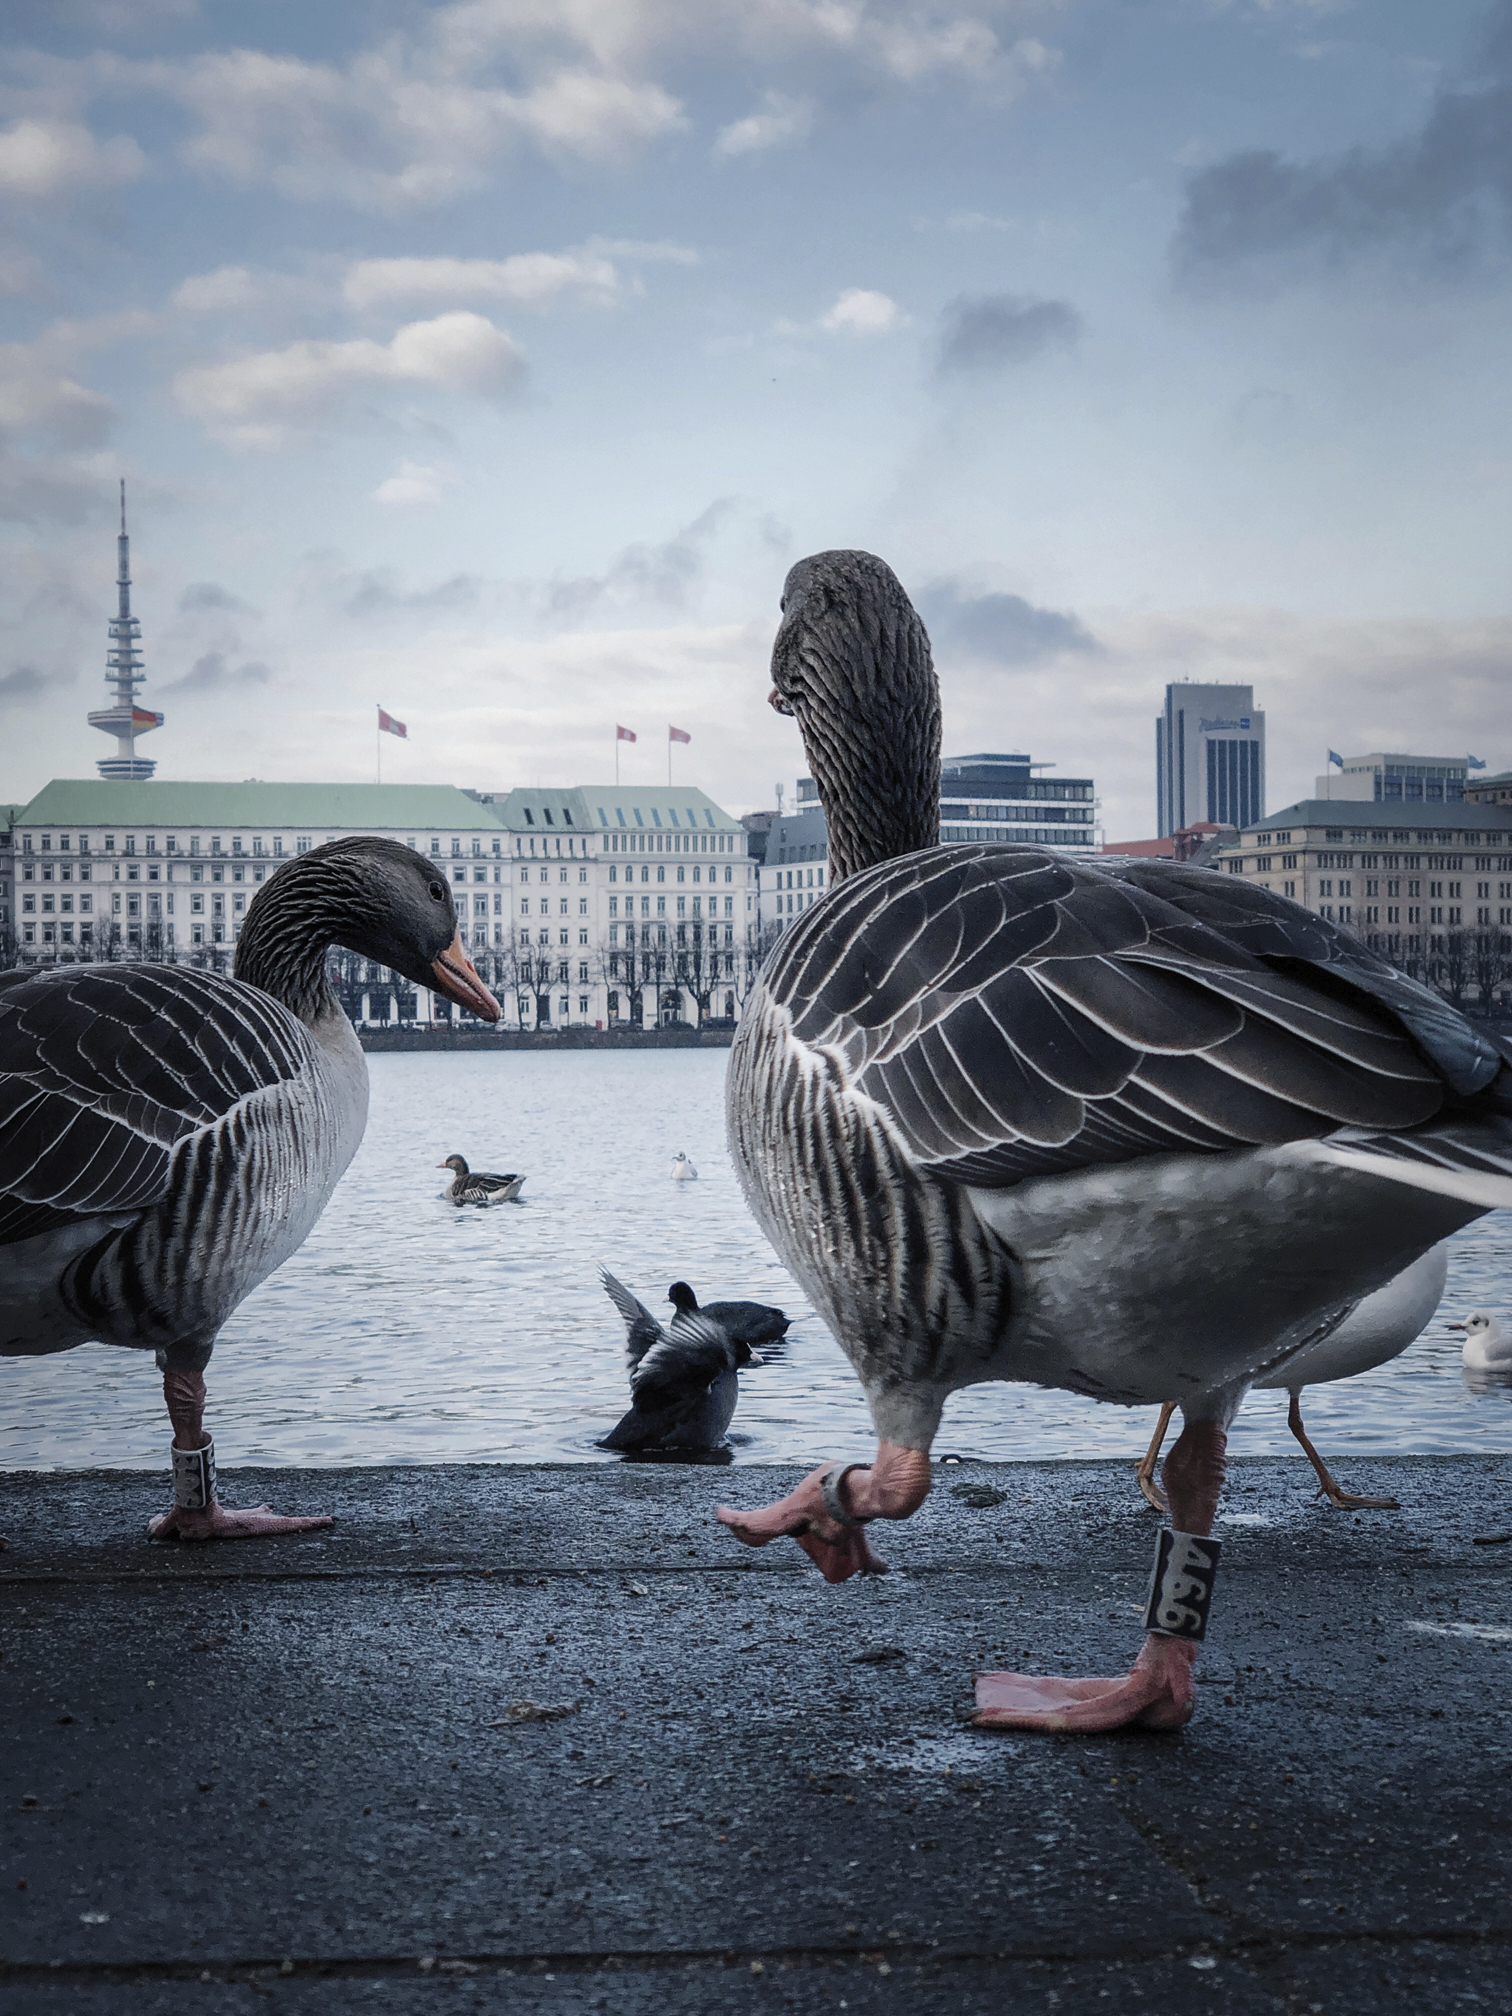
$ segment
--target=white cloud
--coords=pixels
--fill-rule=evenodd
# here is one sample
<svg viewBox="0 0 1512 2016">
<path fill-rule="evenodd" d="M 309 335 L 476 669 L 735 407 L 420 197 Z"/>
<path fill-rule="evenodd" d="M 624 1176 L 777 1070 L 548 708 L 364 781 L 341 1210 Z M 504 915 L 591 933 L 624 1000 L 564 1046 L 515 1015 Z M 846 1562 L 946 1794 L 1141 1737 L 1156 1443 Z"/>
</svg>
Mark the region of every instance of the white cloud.
<svg viewBox="0 0 1512 2016">
<path fill-rule="evenodd" d="M 136 178 L 145 165 L 141 150 L 130 136 L 117 136 L 101 142 L 81 123 L 56 119 L 24 118 L 0 133 L 0 192 L 15 198 L 48 198 L 81 188 L 110 186 Z"/>
<path fill-rule="evenodd" d="M 608 163 L 621 159 L 683 123 L 678 101 L 654 82 L 560 69 L 520 92 L 477 82 L 396 40 L 362 52 L 346 69 L 242 48 L 200 57 L 186 64 L 143 66 L 142 76 L 195 113 L 200 123 L 185 149 L 191 162 L 247 184 L 266 182 L 297 200 L 342 200 L 366 206 L 411 207 L 445 201 L 479 184 L 497 157 L 523 142 L 546 153 Z"/>
<path fill-rule="evenodd" d="M 767 91 L 759 110 L 722 128 L 717 135 L 713 151 L 716 156 L 730 158 L 775 147 L 795 144 L 806 138 L 813 127 L 814 108 L 806 102 L 789 98 L 775 91 Z"/>
<path fill-rule="evenodd" d="M 460 481 L 455 471 L 442 466 L 421 464 L 405 459 L 397 471 L 380 484 L 372 493 L 373 500 L 387 506 L 403 508 L 429 507 L 439 503 L 447 489 Z"/>
<path fill-rule="evenodd" d="M 902 318 L 898 305 L 888 295 L 872 290 L 852 288 L 843 291 L 829 310 L 820 317 L 818 327 L 827 333 L 870 337 L 887 333 L 900 325 Z"/>
<path fill-rule="evenodd" d="M 109 401 L 66 375 L 66 359 L 76 347 L 67 325 L 58 325 L 37 343 L 0 345 L 0 428 L 9 434 L 41 436 L 71 448 L 96 447 L 105 439 L 114 416 Z"/>
<path fill-rule="evenodd" d="M 401 327 L 387 345 L 366 338 L 343 341 L 305 339 L 280 350 L 257 352 L 220 363 L 188 367 L 173 382 L 179 406 L 220 438 L 240 447 L 270 449 L 285 445 L 293 431 L 333 418 L 351 393 L 361 387 L 404 381 L 491 399 L 503 396 L 517 383 L 524 370 L 524 356 L 511 336 L 481 315 L 461 310 Z"/>
<path fill-rule="evenodd" d="M 255 274 L 245 266 L 226 266 L 207 273 L 188 277 L 174 290 L 170 298 L 173 306 L 191 314 L 207 314 L 236 311 L 259 306 L 266 300 L 270 285 L 278 285 L 279 277 Z"/>
<path fill-rule="evenodd" d="M 613 302 L 620 290 L 620 276 L 612 261 L 598 253 L 582 252 L 517 254 L 501 260 L 450 257 L 369 259 L 353 263 L 342 282 L 345 299 L 353 308 L 364 309 L 396 301 L 432 302 L 495 299 L 536 308 L 550 305 L 567 292 L 601 303 Z"/>
</svg>

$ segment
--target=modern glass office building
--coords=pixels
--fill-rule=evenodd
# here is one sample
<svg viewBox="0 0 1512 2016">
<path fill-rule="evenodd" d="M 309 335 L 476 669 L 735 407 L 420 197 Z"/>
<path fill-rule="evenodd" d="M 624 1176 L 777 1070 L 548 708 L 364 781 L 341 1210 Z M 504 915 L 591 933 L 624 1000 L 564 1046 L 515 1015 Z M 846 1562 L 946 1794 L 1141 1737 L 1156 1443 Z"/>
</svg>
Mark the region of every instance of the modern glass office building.
<svg viewBox="0 0 1512 2016">
<path fill-rule="evenodd" d="M 1056 846 L 1092 852 L 1095 848 L 1095 792 L 1092 778 L 1051 778 L 1035 774 L 1036 765 L 1028 754 L 978 753 L 945 758 L 941 766 L 941 841 L 984 841 Z"/>
<path fill-rule="evenodd" d="M 1265 715 L 1254 708 L 1252 685 L 1168 684 L 1163 712 L 1156 723 L 1158 833 L 1162 838 L 1201 821 L 1243 828 L 1265 815 Z"/>
</svg>

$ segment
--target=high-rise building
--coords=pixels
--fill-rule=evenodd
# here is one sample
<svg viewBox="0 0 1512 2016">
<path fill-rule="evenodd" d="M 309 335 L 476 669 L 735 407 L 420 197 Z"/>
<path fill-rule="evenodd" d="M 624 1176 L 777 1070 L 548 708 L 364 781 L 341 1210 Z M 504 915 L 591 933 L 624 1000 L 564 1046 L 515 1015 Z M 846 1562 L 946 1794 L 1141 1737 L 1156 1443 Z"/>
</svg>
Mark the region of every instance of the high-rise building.
<svg viewBox="0 0 1512 2016">
<path fill-rule="evenodd" d="M 109 624 L 110 651 L 107 658 L 107 684 L 114 684 L 115 696 L 111 706 L 88 713 L 89 724 L 117 738 L 117 755 L 98 761 L 100 776 L 114 782 L 138 782 L 153 778 L 155 761 L 135 756 L 135 738 L 164 724 L 164 714 L 140 707 L 137 696 L 145 677 L 139 647 L 140 625 L 130 606 L 129 538 L 126 531 L 125 481 L 120 486 L 120 530 L 118 538 L 118 611 Z"/>
<path fill-rule="evenodd" d="M 1157 790 L 1157 826 L 1162 837 L 1202 821 L 1242 828 L 1263 816 L 1265 800 L 1265 715 L 1255 710 L 1252 686 L 1173 683 L 1166 687 L 1164 710 L 1156 724 Z"/>
</svg>

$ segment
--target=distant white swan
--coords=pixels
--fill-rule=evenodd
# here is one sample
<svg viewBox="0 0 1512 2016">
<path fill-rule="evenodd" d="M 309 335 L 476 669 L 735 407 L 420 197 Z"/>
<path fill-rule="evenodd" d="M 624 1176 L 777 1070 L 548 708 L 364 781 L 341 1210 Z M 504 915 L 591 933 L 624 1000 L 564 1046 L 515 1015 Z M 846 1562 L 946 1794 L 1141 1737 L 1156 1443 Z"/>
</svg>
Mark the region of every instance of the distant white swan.
<svg viewBox="0 0 1512 2016">
<path fill-rule="evenodd" d="M 673 1159 L 670 1173 L 673 1180 L 678 1181 L 698 1180 L 698 1172 L 685 1153 L 680 1151 Z"/>
<path fill-rule="evenodd" d="M 1512 1372 L 1512 1332 L 1503 1321 L 1478 1310 L 1463 1322 L 1452 1322 L 1446 1327 L 1467 1333 L 1463 1351 L 1463 1362 L 1466 1370 Z"/>
</svg>

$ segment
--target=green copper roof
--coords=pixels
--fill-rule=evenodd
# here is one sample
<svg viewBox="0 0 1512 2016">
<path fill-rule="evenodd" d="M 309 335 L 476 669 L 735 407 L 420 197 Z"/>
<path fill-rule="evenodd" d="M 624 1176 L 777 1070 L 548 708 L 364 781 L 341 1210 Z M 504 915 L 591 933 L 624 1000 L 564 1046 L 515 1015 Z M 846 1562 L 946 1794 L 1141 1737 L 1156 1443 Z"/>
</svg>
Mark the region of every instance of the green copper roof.
<svg viewBox="0 0 1512 2016">
<path fill-rule="evenodd" d="M 689 831 L 744 832 L 739 822 L 696 786 L 585 786 L 564 789 L 519 788 L 495 797 L 492 807 L 501 824 L 516 832 Z"/>
<path fill-rule="evenodd" d="M 412 835 L 499 831 L 495 806 L 480 802 L 451 785 L 151 781 L 53 780 L 17 814 L 16 825 L 31 827 L 117 827 L 123 830 L 171 831 L 181 828 L 293 830 L 316 838 L 328 833 L 360 831 Z"/>
</svg>

